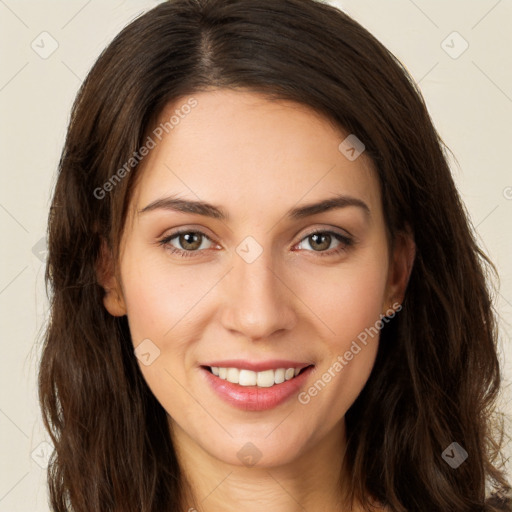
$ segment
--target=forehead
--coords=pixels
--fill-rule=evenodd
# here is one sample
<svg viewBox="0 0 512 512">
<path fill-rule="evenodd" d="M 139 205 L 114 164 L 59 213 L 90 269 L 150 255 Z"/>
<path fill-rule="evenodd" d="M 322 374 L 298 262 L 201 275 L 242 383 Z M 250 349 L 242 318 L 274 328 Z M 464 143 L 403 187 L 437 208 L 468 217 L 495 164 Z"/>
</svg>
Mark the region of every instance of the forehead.
<svg viewBox="0 0 512 512">
<path fill-rule="evenodd" d="M 356 160 L 349 160 L 339 147 L 349 134 L 309 107 L 292 101 L 273 101 L 261 94 L 247 91 L 213 90 L 179 98 L 168 105 L 160 115 L 156 125 L 167 129 L 149 133 L 156 145 L 142 161 L 132 202 L 132 209 L 137 210 L 156 199 L 175 194 L 225 205 L 231 215 L 243 217 L 275 213 L 300 202 L 307 203 L 336 194 L 344 194 L 357 197 L 369 204 L 372 210 L 380 210 L 380 192 L 376 174 L 369 158 L 363 152 Z"/>
</svg>

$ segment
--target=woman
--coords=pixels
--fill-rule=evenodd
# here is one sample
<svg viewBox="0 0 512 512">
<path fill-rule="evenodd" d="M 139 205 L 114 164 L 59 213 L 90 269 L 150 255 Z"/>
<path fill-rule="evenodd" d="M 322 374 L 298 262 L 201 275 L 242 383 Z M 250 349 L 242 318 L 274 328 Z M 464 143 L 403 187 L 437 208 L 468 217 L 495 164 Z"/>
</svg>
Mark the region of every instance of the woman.
<svg viewBox="0 0 512 512">
<path fill-rule="evenodd" d="M 402 66 L 373 36 L 341 11 L 313 0 L 170 0 L 127 25 L 102 54 L 80 89 L 73 110 L 50 214 L 47 278 L 52 288 L 51 320 L 46 335 L 39 380 L 42 412 L 56 449 L 48 475 L 53 510 L 171 511 L 295 510 L 480 511 L 510 510 L 509 485 L 497 461 L 501 447 L 493 411 L 500 384 L 496 324 L 485 274 L 493 266 L 477 246 L 444 156 L 444 149 L 419 92 Z"/>
</svg>

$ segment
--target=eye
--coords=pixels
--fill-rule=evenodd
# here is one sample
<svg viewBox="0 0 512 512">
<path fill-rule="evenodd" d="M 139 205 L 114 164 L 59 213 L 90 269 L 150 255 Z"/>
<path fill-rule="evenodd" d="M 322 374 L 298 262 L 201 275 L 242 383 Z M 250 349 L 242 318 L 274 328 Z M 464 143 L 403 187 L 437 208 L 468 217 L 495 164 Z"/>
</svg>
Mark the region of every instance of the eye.
<svg viewBox="0 0 512 512">
<path fill-rule="evenodd" d="M 176 232 L 166 237 L 159 241 L 160 245 L 165 246 L 167 250 L 174 254 L 185 257 L 193 256 L 200 250 L 207 249 L 210 247 L 204 247 L 203 242 L 206 240 L 213 242 L 206 234 L 200 231 L 188 230 L 181 230 L 183 231 Z M 176 248 L 171 242 L 176 238 L 176 243 L 180 245 L 183 248 Z"/>
<path fill-rule="evenodd" d="M 214 242 L 206 234 L 201 231 L 186 229 L 171 234 L 161 239 L 158 243 L 172 253 L 182 257 L 188 257 L 195 256 L 203 250 L 210 249 L 211 245 L 204 246 L 204 241 Z M 320 256 L 333 256 L 345 252 L 354 244 L 354 240 L 347 236 L 333 231 L 317 230 L 310 233 L 304 237 L 298 245 L 300 246 L 306 240 L 312 249 L 308 252 L 316 252 Z M 331 246 L 334 241 L 339 243 L 334 249 L 326 250 Z M 177 247 L 173 244 L 180 245 Z"/>
<path fill-rule="evenodd" d="M 354 241 L 349 237 L 340 233 L 328 231 L 317 230 L 310 233 L 303 238 L 299 245 L 306 241 L 313 250 L 308 252 L 316 252 L 320 256 L 332 256 L 346 251 L 349 247 L 353 245 Z M 333 249 L 326 251 L 331 245 L 331 243 L 337 241 L 338 245 Z"/>
</svg>

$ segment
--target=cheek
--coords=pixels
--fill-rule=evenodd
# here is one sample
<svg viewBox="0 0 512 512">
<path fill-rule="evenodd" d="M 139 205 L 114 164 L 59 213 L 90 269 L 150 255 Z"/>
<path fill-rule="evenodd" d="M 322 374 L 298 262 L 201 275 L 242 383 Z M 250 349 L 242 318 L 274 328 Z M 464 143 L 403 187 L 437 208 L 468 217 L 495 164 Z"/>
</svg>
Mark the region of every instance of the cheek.
<svg viewBox="0 0 512 512">
<path fill-rule="evenodd" d="M 187 370 L 193 362 L 193 353 L 190 349 L 190 342 L 199 338 L 202 325 L 200 315 L 201 301 L 218 279 L 212 276 L 212 271 L 206 272 L 194 266 L 177 266 L 142 250 L 139 254 L 125 260 L 122 267 L 123 287 L 132 342 L 136 350 L 139 345 L 150 354 L 149 365 L 139 356 L 139 367 L 146 382 L 158 400 L 170 414 L 179 416 L 194 410 L 194 403 L 182 386 L 187 386 L 189 377 Z"/>
<path fill-rule="evenodd" d="M 184 325 L 193 321 L 195 317 L 194 307 L 208 291 L 214 282 L 210 273 L 208 274 L 194 266 L 177 266 L 170 264 L 162 258 L 156 258 L 151 255 L 141 257 L 126 261 L 122 269 L 123 277 L 123 286 L 131 335 L 135 345 L 141 340 L 147 338 L 158 340 L 159 345 L 165 344 L 165 339 L 172 338 L 173 329 L 183 329 Z"/>
<path fill-rule="evenodd" d="M 372 370 L 378 348 L 382 309 L 387 279 L 386 260 L 370 257 L 345 266 L 330 269 L 329 274 L 322 270 L 316 270 L 302 286 L 299 292 L 314 315 L 319 319 L 316 323 L 321 326 L 323 345 L 322 361 L 318 368 L 311 386 L 302 397 L 302 404 L 310 403 L 314 407 L 325 408 L 330 411 L 331 422 L 337 421 L 341 412 L 346 411 L 357 397 L 364 386 Z"/>
<path fill-rule="evenodd" d="M 297 269 L 293 287 L 294 291 L 310 310 L 317 319 L 316 323 L 321 322 L 324 326 L 325 338 L 330 340 L 332 348 L 342 349 L 350 340 L 354 339 L 367 327 L 375 324 L 382 312 L 387 276 L 387 267 L 384 261 L 379 261 L 375 258 L 360 259 L 360 260 L 327 268 L 309 266 L 307 273 L 305 269 Z M 299 276 L 307 276 L 306 280 Z"/>
</svg>

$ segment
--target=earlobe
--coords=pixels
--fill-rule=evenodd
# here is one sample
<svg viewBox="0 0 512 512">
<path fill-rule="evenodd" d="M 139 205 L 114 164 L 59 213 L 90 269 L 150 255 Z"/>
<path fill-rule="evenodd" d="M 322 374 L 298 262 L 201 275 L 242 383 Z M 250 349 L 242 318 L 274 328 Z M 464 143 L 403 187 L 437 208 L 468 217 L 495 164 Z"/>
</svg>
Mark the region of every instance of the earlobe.
<svg viewBox="0 0 512 512">
<path fill-rule="evenodd" d="M 122 316 L 126 315 L 126 309 L 123 297 L 119 293 L 116 288 L 105 288 L 105 294 L 103 300 L 104 305 L 108 312 L 113 316 Z"/>
<path fill-rule="evenodd" d="M 102 240 L 100 255 L 96 267 L 97 278 L 98 282 L 105 292 L 103 299 L 104 306 L 112 316 L 124 316 L 126 313 L 126 307 L 121 287 L 114 270 L 115 267 L 111 250 L 109 249 L 105 240 Z"/>
</svg>

